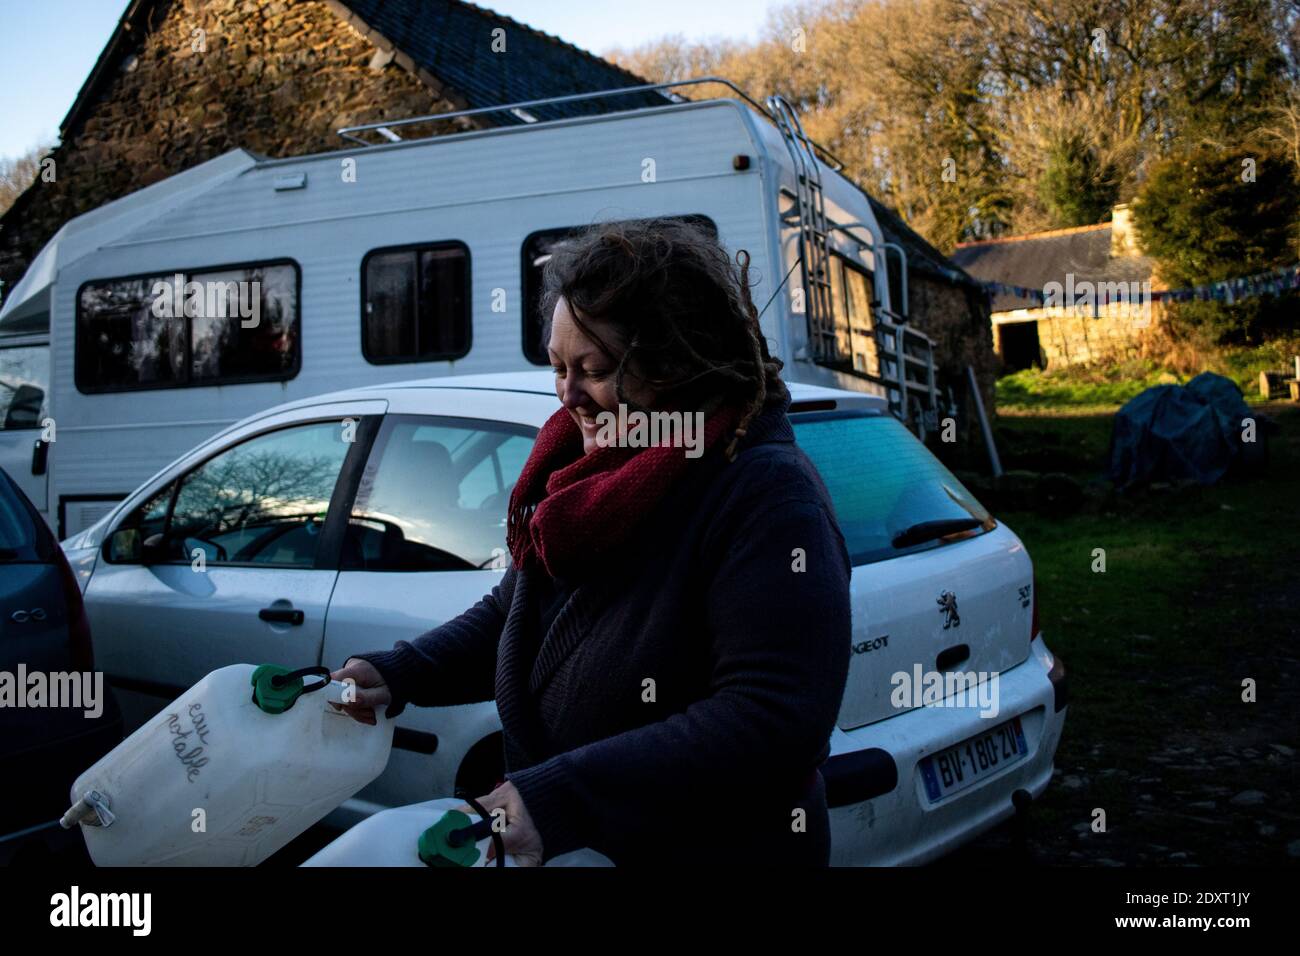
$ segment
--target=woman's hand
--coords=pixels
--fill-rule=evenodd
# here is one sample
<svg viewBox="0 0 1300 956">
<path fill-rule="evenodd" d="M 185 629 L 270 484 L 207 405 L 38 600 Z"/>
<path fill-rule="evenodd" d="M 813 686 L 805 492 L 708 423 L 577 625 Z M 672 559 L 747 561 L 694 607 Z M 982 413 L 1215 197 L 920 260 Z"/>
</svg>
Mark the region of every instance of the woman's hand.
<svg viewBox="0 0 1300 956">
<path fill-rule="evenodd" d="M 518 866 L 541 866 L 543 854 L 542 840 L 529 815 L 522 798 L 512 782 L 506 781 L 478 801 L 491 817 L 496 818 L 495 809 L 500 808 L 505 811 L 505 827 L 501 834 L 506 852 L 514 857 Z M 460 809 L 473 819 L 479 819 L 477 812 L 468 805 L 462 805 Z M 488 861 L 495 859 L 495 840 L 488 848 Z"/>
<path fill-rule="evenodd" d="M 355 683 L 355 701 L 341 705 L 330 703 L 337 710 L 342 710 L 357 721 L 374 726 L 376 723 L 375 708 L 391 703 L 392 695 L 383 677 L 373 665 L 359 658 L 349 658 L 345 663 L 344 667 L 331 673 L 331 680 L 342 681 L 352 679 Z"/>
</svg>

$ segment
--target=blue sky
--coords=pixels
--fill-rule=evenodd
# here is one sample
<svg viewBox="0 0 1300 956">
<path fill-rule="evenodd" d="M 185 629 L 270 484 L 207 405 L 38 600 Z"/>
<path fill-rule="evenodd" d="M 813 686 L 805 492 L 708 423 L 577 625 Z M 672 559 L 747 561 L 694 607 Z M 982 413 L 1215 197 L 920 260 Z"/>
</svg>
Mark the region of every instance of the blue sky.
<svg viewBox="0 0 1300 956">
<path fill-rule="evenodd" d="M 0 10 L 0 157 L 14 157 L 40 142 L 54 140 L 59 125 L 128 3 L 123 0 L 2 0 Z M 659 0 L 652 3 L 602 0 L 481 0 L 480 4 L 597 53 L 619 46 L 629 47 L 668 34 L 682 34 L 693 40 L 724 36 L 740 39 L 755 37 L 776 0 Z"/>
</svg>

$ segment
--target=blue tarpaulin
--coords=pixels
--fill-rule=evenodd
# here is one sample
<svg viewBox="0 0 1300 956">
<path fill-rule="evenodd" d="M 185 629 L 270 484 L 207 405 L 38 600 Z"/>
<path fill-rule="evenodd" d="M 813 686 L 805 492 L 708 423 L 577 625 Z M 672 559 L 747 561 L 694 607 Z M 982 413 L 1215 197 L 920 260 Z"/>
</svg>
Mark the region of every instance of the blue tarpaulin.
<svg viewBox="0 0 1300 956">
<path fill-rule="evenodd" d="M 1160 481 L 1192 480 L 1208 485 L 1219 481 L 1237 461 L 1252 464 L 1262 459 L 1260 448 L 1267 439 L 1262 419 L 1254 428 L 1254 447 L 1243 441 L 1244 420 L 1256 418 L 1235 383 L 1222 376 L 1205 371 L 1184 385 L 1166 385 L 1151 387 L 1128 402 L 1116 413 L 1111 441 L 1109 477 L 1120 488 Z"/>
</svg>

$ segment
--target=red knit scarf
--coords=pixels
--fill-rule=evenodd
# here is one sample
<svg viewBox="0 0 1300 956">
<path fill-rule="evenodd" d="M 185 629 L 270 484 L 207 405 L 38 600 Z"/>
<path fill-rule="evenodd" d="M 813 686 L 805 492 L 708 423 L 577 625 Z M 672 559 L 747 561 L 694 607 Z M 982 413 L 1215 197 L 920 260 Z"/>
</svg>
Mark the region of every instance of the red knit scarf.
<svg viewBox="0 0 1300 956">
<path fill-rule="evenodd" d="M 517 568 L 540 565 L 550 577 L 582 577 L 582 573 L 616 548 L 676 483 L 693 460 L 686 456 L 686 448 L 663 445 L 647 447 L 602 447 L 583 455 L 582 432 L 568 410 L 562 407 L 544 424 L 511 495 L 508 517 L 507 544 Z M 706 418 L 703 443 L 706 452 L 733 433 L 742 414 L 738 408 L 725 406 Z"/>
</svg>

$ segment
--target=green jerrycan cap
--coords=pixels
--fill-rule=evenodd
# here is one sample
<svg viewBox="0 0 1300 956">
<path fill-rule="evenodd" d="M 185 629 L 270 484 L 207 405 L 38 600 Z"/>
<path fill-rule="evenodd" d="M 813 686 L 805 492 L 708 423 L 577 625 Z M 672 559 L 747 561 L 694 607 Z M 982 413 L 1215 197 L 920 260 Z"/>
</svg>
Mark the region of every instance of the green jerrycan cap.
<svg viewBox="0 0 1300 956">
<path fill-rule="evenodd" d="M 451 810 L 446 812 L 440 820 L 422 832 L 418 840 L 418 855 L 422 862 L 431 867 L 471 867 L 476 863 L 480 855 L 475 843 L 471 841 L 457 847 L 450 846 L 446 836 L 452 831 L 471 826 L 473 822 L 469 816 L 459 810 Z"/>
<path fill-rule="evenodd" d="M 253 687 L 252 700 L 260 709 L 269 714 L 281 714 L 289 710 L 301 695 L 320 689 L 328 684 L 330 672 L 327 667 L 317 666 L 294 670 L 274 664 L 262 664 L 255 669 L 249 680 Z M 320 676 L 324 678 L 321 682 L 306 686 L 303 681 L 304 676 Z"/>
</svg>

